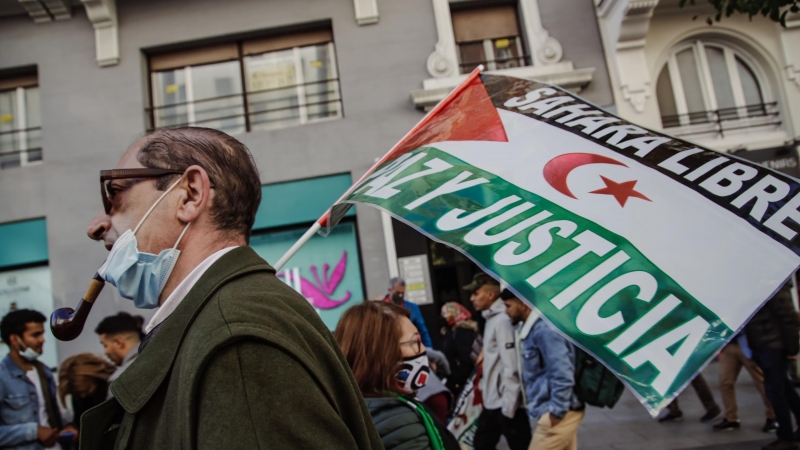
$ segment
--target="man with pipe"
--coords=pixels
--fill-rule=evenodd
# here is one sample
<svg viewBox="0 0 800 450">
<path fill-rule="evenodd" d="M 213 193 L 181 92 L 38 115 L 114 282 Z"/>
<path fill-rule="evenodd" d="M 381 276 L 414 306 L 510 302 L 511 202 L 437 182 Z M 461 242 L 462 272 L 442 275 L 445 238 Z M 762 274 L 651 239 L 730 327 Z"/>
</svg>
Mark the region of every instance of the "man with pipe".
<svg viewBox="0 0 800 450">
<path fill-rule="evenodd" d="M 102 171 L 104 210 L 89 223 L 88 236 L 103 241 L 110 254 L 98 273 L 139 308 L 159 308 L 147 327 L 137 360 L 110 386 L 114 398 L 86 413 L 82 418 L 81 449 L 153 449 L 186 448 L 210 449 L 291 448 L 361 449 L 380 448 L 380 439 L 348 365 L 331 334 L 306 300 L 274 276 L 276 271 L 246 245 L 261 197 L 259 174 L 247 147 L 221 131 L 189 127 L 157 131 L 141 139 L 126 150 L 114 171 Z"/>
</svg>

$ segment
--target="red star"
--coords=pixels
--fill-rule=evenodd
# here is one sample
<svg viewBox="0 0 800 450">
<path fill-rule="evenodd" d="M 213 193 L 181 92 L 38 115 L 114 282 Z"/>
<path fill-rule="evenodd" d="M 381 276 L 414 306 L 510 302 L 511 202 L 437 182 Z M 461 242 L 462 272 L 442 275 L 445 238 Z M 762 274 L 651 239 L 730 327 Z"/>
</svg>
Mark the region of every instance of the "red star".
<svg viewBox="0 0 800 450">
<path fill-rule="evenodd" d="M 618 183 L 601 175 L 601 177 L 607 187 L 593 191 L 589 193 L 613 195 L 623 208 L 630 197 L 634 197 L 649 201 L 651 200 L 639 192 L 633 189 L 638 180 L 635 180 Z"/>
</svg>

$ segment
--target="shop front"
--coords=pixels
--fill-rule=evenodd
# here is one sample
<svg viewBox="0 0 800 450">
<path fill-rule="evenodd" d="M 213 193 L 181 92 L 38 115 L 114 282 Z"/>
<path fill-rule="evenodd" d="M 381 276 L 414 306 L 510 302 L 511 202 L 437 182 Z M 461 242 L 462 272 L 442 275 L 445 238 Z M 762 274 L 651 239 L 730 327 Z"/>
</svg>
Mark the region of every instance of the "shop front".
<svg viewBox="0 0 800 450">
<path fill-rule="evenodd" d="M 305 297 L 314 308 L 328 327 L 333 330 L 344 311 L 352 305 L 362 302 L 365 297 L 354 207 L 347 216 L 327 237 L 316 235 L 293 256 L 277 275 L 283 281 Z M 329 176 L 267 185 L 262 187 L 262 201 L 250 241 L 250 246 L 262 257 L 270 263 L 276 262 L 325 211 L 352 184 L 349 173 Z"/>
<path fill-rule="evenodd" d="M 48 263 L 48 252 L 45 219 L 34 219 L 0 225 L 0 318 L 5 316 L 10 311 L 21 309 L 32 309 L 40 312 L 47 318 L 54 308 L 51 275 Z M 40 360 L 49 367 L 56 367 L 58 363 L 55 339 L 50 330 L 50 326 L 46 324 L 44 349 Z M 0 342 L 0 359 L 9 353 L 8 346 Z"/>
</svg>

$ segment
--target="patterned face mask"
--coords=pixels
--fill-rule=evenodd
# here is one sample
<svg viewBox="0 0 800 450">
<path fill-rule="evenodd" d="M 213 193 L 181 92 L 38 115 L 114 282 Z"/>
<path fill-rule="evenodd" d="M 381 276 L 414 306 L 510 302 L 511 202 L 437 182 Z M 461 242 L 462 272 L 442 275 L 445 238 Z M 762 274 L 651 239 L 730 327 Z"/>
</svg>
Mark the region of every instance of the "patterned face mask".
<svg viewBox="0 0 800 450">
<path fill-rule="evenodd" d="M 417 355 L 403 359 L 403 363 L 396 376 L 398 385 L 402 391 L 408 394 L 413 394 L 423 387 L 427 382 L 429 376 L 430 370 L 427 354 L 425 351 Z"/>
</svg>

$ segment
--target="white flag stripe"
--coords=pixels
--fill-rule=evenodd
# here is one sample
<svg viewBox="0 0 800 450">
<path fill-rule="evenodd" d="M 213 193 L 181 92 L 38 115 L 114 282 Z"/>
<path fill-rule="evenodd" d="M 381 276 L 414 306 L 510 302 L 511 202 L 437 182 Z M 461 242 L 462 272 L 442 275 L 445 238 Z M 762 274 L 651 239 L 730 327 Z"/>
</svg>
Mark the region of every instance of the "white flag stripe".
<svg viewBox="0 0 800 450">
<path fill-rule="evenodd" d="M 432 145 L 476 167 L 481 168 L 590 220 L 628 240 L 648 258 L 721 319 L 730 329 L 737 330 L 753 314 L 753 306 L 768 298 L 791 273 L 791 268 L 800 264 L 800 257 L 782 245 L 760 232 L 753 232 L 752 226 L 696 192 L 639 162 L 561 129 L 514 112 L 499 110 L 510 142 L 445 142 Z M 543 167 L 555 156 L 569 153 L 590 153 L 608 157 L 627 165 L 593 164 L 579 167 L 572 171 L 567 179 L 569 188 L 577 199 L 570 198 L 550 186 L 543 176 Z M 613 196 L 589 193 L 606 186 L 600 175 L 619 183 L 636 180 L 635 189 L 652 201 L 632 197 L 622 208 Z"/>
</svg>

